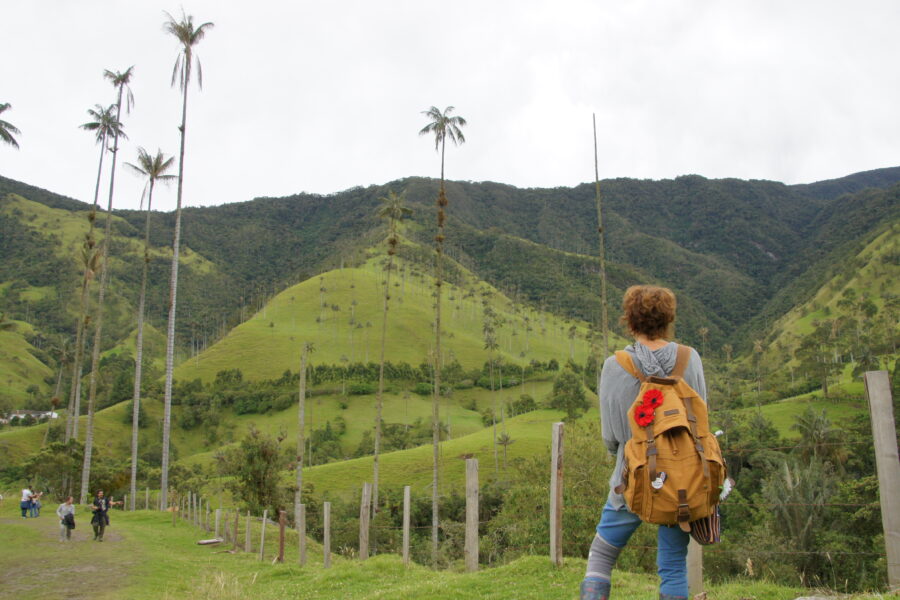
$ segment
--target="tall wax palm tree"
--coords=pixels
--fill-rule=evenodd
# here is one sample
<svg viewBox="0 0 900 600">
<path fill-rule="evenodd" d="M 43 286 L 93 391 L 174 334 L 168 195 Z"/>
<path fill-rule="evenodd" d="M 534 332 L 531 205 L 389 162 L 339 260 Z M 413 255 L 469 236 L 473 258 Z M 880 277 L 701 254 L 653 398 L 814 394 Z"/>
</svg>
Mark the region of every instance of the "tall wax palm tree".
<svg viewBox="0 0 900 600">
<path fill-rule="evenodd" d="M 198 86 L 202 89 L 202 68 L 198 58 L 194 52 L 194 48 L 214 25 L 208 22 L 195 26 L 192 16 L 184 14 L 183 10 L 181 20 L 176 20 L 171 14 L 166 13 L 168 19 L 163 26 L 164 31 L 175 37 L 179 45 L 179 51 L 173 67 L 171 85 L 178 84 L 183 96 L 182 115 L 180 127 L 180 144 L 176 215 L 173 240 L 173 254 L 169 294 L 169 311 L 167 328 L 166 371 L 164 394 L 164 413 L 161 476 L 161 507 L 167 507 L 169 454 L 171 415 L 172 386 L 174 363 L 174 346 L 179 254 L 180 242 L 182 198 L 184 175 L 184 164 L 188 91 L 192 79 L 193 69 L 196 62 Z"/>
<path fill-rule="evenodd" d="M 21 132 L 14 125 L 4 120 L 0 119 L 0 140 L 19 149 L 19 145 L 13 134 L 21 135 Z M 9 103 L 0 103 L 0 114 L 1 114 L 12 107 Z"/>
<path fill-rule="evenodd" d="M 130 490 L 131 510 L 134 510 L 136 494 L 136 481 L 139 413 L 141 397 L 143 341 L 144 317 L 148 269 L 150 257 L 149 250 L 150 220 L 154 188 L 157 181 L 167 182 L 177 177 L 166 173 L 173 165 L 174 157 L 166 158 L 159 149 L 154 157 L 143 148 L 138 148 L 137 164 L 125 163 L 132 172 L 147 179 L 141 198 L 141 208 L 145 194 L 147 198 L 142 274 L 137 321 L 135 371 L 133 391 L 132 412 L 132 434 Z"/>
<path fill-rule="evenodd" d="M 98 268 L 99 255 L 97 251 L 94 233 L 99 194 L 99 189 L 105 153 L 107 152 L 107 140 L 121 129 L 121 124 L 116 118 L 113 111 L 114 105 L 105 108 L 99 104 L 86 112 L 94 119 L 81 125 L 80 128 L 93 133 L 97 142 L 100 146 L 100 154 L 92 208 L 88 216 L 89 228 L 84 241 L 81 258 L 83 269 L 83 275 L 79 309 L 80 314 L 76 326 L 75 352 L 67 422 L 66 443 L 71 438 L 78 438 L 78 418 L 80 414 L 81 388 L 81 376 L 85 339 L 84 333 L 90 319 L 88 312 L 88 294 L 90 284 Z"/>
<path fill-rule="evenodd" d="M 434 384 L 432 412 L 433 454 L 432 510 L 432 563 L 437 564 L 439 512 L 438 500 L 440 427 L 439 416 L 439 401 L 441 390 L 441 366 L 442 362 L 441 343 L 441 304 L 443 277 L 443 255 L 444 225 L 446 217 L 445 209 L 448 204 L 445 189 L 444 172 L 445 143 L 448 136 L 455 145 L 464 143 L 465 139 L 460 128 L 467 124 L 466 120 L 459 116 L 449 116 L 454 110 L 454 106 L 448 106 L 442 113 L 437 107 L 433 106 L 423 112 L 431 121 L 419 131 L 420 135 L 434 134 L 435 150 L 441 152 L 441 172 L 440 187 L 437 202 L 437 222 L 435 284 L 436 288 L 435 319 Z"/>
<path fill-rule="evenodd" d="M 412 210 L 403 205 L 403 194 L 397 194 L 390 190 L 388 196 L 380 198 L 382 204 L 377 214 L 379 218 L 388 220 L 388 228 L 387 249 L 388 259 L 384 284 L 384 296 L 378 390 L 376 400 L 375 434 L 374 447 L 372 507 L 373 515 L 378 509 L 379 469 L 379 461 L 382 431 L 382 415 L 384 384 L 385 351 L 387 332 L 387 323 L 390 295 L 390 280 L 393 267 L 393 262 L 399 243 L 398 226 L 400 221 L 405 217 L 412 214 Z"/>
<path fill-rule="evenodd" d="M 96 396 L 106 290 L 108 285 L 109 271 L 108 266 L 109 250 L 111 243 L 111 224 L 115 182 L 117 155 L 119 138 L 128 139 L 120 127 L 116 127 L 113 132 L 112 160 L 110 175 L 107 212 L 105 217 L 104 240 L 102 246 L 101 273 L 97 307 L 94 322 L 94 337 L 92 349 L 92 363 L 89 384 L 88 411 L 82 474 L 80 501 L 85 502 L 88 494 L 92 455 L 94 409 Z M 104 77 L 118 89 L 115 119 L 120 124 L 123 95 L 127 89 L 125 97 L 127 103 L 126 107 L 129 113 L 133 103 L 133 96 L 129 86 L 133 73 L 133 66 L 122 72 L 104 71 Z"/>
</svg>

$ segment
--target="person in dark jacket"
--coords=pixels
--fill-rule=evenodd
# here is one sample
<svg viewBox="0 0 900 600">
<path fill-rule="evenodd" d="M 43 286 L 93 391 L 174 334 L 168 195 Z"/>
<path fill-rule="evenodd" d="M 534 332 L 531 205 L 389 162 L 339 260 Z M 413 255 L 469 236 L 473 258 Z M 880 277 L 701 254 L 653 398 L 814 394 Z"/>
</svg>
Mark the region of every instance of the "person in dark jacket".
<svg viewBox="0 0 900 600">
<path fill-rule="evenodd" d="M 113 502 L 104 496 L 103 490 L 98 490 L 97 495 L 94 499 L 92 505 L 93 516 L 91 522 L 94 532 L 94 540 L 102 543 L 105 529 L 109 524 L 108 512 L 111 507 L 122 504 L 122 502 Z"/>
</svg>

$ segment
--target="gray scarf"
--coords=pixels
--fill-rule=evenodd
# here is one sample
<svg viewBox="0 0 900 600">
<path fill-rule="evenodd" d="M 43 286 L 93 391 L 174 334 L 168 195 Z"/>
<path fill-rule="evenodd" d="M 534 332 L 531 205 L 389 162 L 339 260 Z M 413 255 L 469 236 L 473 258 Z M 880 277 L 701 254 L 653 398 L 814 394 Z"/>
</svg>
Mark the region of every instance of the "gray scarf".
<svg viewBox="0 0 900 600">
<path fill-rule="evenodd" d="M 633 345 L 629 345 L 626 349 L 634 354 L 635 367 L 648 376 L 657 376 L 664 377 L 671 373 L 675 365 L 677 353 L 677 344 L 670 342 L 665 346 L 656 350 L 652 350 L 636 341 Z"/>
</svg>

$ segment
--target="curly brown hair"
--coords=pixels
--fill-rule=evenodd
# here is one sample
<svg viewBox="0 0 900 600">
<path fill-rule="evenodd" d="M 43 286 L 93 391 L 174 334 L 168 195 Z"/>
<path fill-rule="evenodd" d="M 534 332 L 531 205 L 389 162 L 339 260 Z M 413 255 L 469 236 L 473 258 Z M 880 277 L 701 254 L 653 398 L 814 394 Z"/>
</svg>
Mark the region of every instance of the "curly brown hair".
<svg viewBox="0 0 900 600">
<path fill-rule="evenodd" d="M 671 335 L 676 312 L 676 298 L 673 292 L 667 288 L 648 285 L 636 285 L 628 288 L 624 294 L 621 321 L 633 334 L 641 334 L 652 340 L 659 338 L 665 338 Z"/>
</svg>

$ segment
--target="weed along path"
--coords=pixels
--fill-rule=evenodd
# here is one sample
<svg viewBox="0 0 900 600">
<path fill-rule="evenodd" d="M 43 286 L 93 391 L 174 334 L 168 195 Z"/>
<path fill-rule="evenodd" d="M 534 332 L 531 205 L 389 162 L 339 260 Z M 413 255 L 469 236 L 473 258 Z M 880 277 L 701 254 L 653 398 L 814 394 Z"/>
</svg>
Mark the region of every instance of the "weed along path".
<svg viewBox="0 0 900 600">
<path fill-rule="evenodd" d="M 107 529 L 102 543 L 94 542 L 92 530 L 82 508 L 71 541 L 60 543 L 58 519 L 48 504 L 40 517 L 24 519 L 4 510 L 0 519 L 0 598 L 67 599 L 122 597 L 119 592 L 141 557 L 140 548 L 127 536 L 118 531 L 114 513 L 111 527 Z"/>
</svg>

